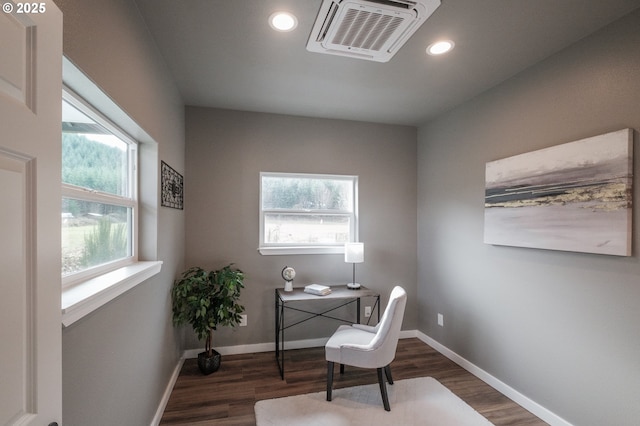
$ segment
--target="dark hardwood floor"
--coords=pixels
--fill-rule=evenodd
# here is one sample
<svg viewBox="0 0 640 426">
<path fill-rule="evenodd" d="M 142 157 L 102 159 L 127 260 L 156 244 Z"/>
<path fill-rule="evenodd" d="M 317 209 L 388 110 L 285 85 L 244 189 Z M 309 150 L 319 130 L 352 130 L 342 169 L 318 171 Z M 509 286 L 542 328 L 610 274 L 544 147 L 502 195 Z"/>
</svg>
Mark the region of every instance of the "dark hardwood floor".
<svg viewBox="0 0 640 426">
<path fill-rule="evenodd" d="M 324 347 L 285 351 L 285 381 L 281 380 L 273 352 L 223 356 L 220 370 L 208 376 L 203 376 L 199 371 L 194 358 L 185 361 L 162 418 L 161 425 L 256 425 L 253 408 L 256 401 L 260 400 L 322 391 L 326 390 L 326 364 L 324 356 Z M 394 380 L 431 376 L 439 381 L 489 420 L 496 425 L 545 425 L 547 424 L 416 338 L 399 340 L 396 357 L 391 366 Z M 375 370 L 366 370 L 348 367 L 342 377 L 336 370 L 333 388 L 347 387 L 378 382 Z"/>
</svg>

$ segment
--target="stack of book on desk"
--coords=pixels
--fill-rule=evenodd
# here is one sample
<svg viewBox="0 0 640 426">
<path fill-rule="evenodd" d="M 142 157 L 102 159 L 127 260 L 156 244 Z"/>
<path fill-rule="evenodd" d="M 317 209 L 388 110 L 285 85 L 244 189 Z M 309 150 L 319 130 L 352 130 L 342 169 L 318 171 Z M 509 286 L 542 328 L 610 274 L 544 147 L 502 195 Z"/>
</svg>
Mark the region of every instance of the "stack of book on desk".
<svg viewBox="0 0 640 426">
<path fill-rule="evenodd" d="M 317 284 L 312 284 L 305 286 L 304 291 L 304 292 L 316 295 L 323 296 L 327 295 L 331 293 L 331 288 L 328 286 L 321 285 Z"/>
</svg>

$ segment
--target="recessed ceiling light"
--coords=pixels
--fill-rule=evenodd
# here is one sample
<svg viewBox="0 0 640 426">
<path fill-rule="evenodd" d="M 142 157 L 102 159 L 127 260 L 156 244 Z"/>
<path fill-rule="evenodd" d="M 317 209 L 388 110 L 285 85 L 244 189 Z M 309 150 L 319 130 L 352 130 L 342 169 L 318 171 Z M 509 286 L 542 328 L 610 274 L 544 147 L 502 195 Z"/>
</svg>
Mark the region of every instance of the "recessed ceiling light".
<svg viewBox="0 0 640 426">
<path fill-rule="evenodd" d="M 296 28 L 298 23 L 297 18 L 293 14 L 286 12 L 276 12 L 271 14 L 269 18 L 269 24 L 274 30 L 282 32 L 286 32 L 291 31 Z"/>
<path fill-rule="evenodd" d="M 453 41 L 449 40 L 443 40 L 433 43 L 428 46 L 426 50 L 427 54 L 432 55 L 440 55 L 448 52 L 452 50 L 455 45 Z"/>
</svg>

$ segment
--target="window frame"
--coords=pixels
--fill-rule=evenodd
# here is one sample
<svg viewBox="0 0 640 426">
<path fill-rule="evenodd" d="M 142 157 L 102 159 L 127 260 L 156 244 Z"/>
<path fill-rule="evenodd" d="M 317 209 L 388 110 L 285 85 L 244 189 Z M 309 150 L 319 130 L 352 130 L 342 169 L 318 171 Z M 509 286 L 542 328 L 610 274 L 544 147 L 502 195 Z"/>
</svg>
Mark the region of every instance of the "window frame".
<svg viewBox="0 0 640 426">
<path fill-rule="evenodd" d="M 108 204 L 131 209 L 130 222 L 128 229 L 131 246 L 131 254 L 125 257 L 70 274 L 62 276 L 62 289 L 69 288 L 78 284 L 109 273 L 124 267 L 135 264 L 138 260 L 138 183 L 139 179 L 138 172 L 138 157 L 139 143 L 103 114 L 70 88 L 63 84 L 62 99 L 91 119 L 128 145 L 128 180 L 127 195 L 123 196 L 89 189 L 71 184 L 61 182 L 61 198 L 71 198 L 75 200 Z"/>
<path fill-rule="evenodd" d="M 359 236 L 358 189 L 359 176 L 355 175 L 321 174 L 275 172 L 260 172 L 259 181 L 259 244 L 258 251 L 263 255 L 285 255 L 308 254 L 344 254 L 344 243 L 327 244 L 323 243 L 294 244 L 288 243 L 268 243 L 264 241 L 265 225 L 265 216 L 270 213 L 305 215 L 315 215 L 320 214 L 341 216 L 350 218 L 348 243 L 358 241 Z M 263 181 L 264 177 L 279 177 L 303 179 L 330 180 L 343 180 L 351 183 L 352 211 L 345 210 L 341 211 L 318 209 L 263 209 Z"/>
<path fill-rule="evenodd" d="M 133 263 L 62 289 L 61 302 L 62 326 L 68 327 L 84 318 L 121 295 L 161 273 L 163 261 L 158 260 L 158 213 L 160 206 L 157 189 L 159 185 L 159 169 L 158 142 L 151 136 L 107 94 L 67 58 L 63 56 L 62 60 L 63 70 L 63 85 L 91 105 L 128 134 L 134 136 L 138 143 L 138 228 L 138 261 Z"/>
</svg>

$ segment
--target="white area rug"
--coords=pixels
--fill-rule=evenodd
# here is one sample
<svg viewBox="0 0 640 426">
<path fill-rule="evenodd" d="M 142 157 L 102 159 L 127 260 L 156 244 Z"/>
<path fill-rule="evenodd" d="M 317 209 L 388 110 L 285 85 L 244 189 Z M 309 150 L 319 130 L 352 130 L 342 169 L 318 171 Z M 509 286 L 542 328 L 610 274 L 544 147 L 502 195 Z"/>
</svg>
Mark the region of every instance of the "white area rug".
<svg viewBox="0 0 640 426">
<path fill-rule="evenodd" d="M 391 411 L 384 411 L 378 383 L 374 384 L 341 389 L 334 389 L 331 402 L 326 401 L 326 392 L 321 392 L 303 395 L 258 401 L 254 408 L 258 426 L 317 426 L 389 425 L 394 426 L 426 425 L 441 426 L 488 426 L 492 424 L 434 378 L 427 377 L 396 381 L 394 385 L 387 385 Z"/>
</svg>

